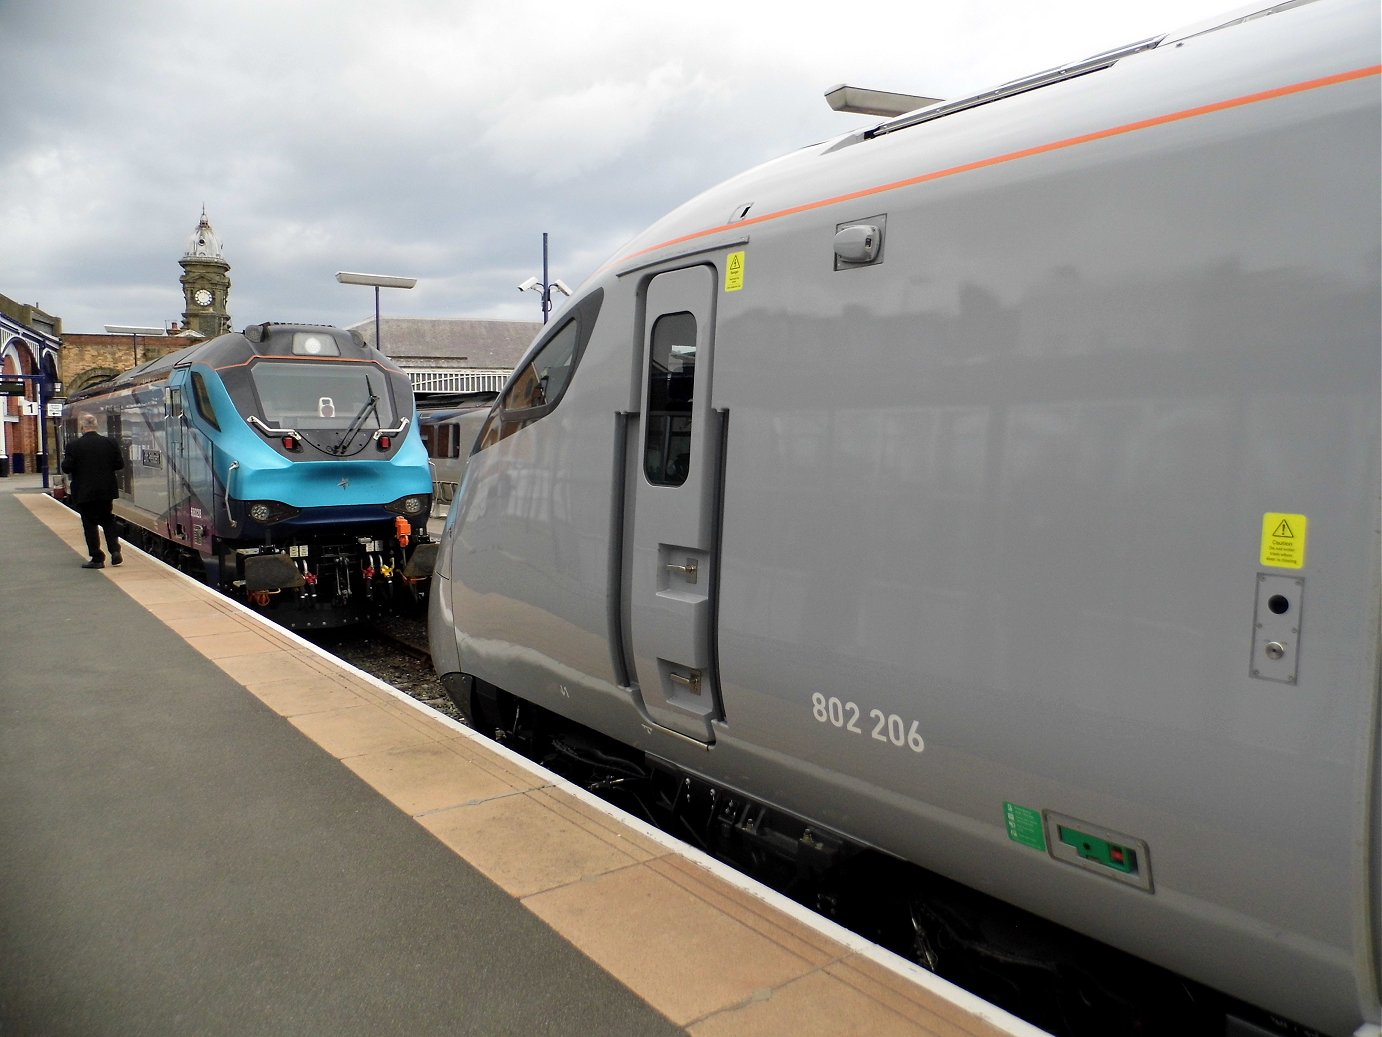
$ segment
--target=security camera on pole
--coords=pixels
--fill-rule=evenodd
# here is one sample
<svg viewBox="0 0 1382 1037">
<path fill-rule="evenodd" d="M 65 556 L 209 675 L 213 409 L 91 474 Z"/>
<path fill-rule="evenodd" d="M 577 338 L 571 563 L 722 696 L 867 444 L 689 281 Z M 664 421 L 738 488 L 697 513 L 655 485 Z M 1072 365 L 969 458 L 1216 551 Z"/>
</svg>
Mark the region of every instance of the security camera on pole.
<svg viewBox="0 0 1382 1037">
<path fill-rule="evenodd" d="M 559 279 L 548 282 L 548 235 L 545 231 L 542 235 L 542 250 L 543 260 L 541 281 L 537 278 L 529 278 L 517 286 L 519 291 L 537 291 L 541 294 L 543 323 L 547 323 L 552 307 L 551 292 L 555 289 L 568 297 L 572 294 L 571 289 Z"/>
</svg>

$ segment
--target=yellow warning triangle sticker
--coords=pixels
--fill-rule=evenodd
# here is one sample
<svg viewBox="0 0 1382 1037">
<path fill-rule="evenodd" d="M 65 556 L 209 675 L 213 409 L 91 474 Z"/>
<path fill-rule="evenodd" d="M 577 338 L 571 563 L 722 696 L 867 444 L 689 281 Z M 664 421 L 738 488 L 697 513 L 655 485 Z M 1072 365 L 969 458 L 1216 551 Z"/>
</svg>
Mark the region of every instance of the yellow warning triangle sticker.
<svg viewBox="0 0 1382 1037">
<path fill-rule="evenodd" d="M 1261 528 L 1260 562 L 1263 566 L 1292 569 L 1302 569 L 1305 564 L 1307 541 L 1309 534 L 1309 519 L 1305 514 L 1270 512 L 1263 514 Z"/>
<path fill-rule="evenodd" d="M 746 263 L 744 251 L 738 251 L 728 255 L 726 263 L 724 291 L 733 292 L 743 290 L 745 283 L 745 269 Z"/>
</svg>

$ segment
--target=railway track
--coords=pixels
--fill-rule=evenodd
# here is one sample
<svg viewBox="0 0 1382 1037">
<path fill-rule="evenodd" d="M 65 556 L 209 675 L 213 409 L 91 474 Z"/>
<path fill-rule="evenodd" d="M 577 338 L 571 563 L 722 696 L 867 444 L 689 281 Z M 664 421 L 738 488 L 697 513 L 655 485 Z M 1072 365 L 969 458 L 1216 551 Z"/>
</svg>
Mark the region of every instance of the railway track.
<svg viewBox="0 0 1382 1037">
<path fill-rule="evenodd" d="M 463 723 L 463 719 L 447 695 L 431 666 L 424 618 L 385 617 L 357 627 L 314 635 L 315 643 L 344 661 L 370 674 L 446 716 Z"/>
</svg>

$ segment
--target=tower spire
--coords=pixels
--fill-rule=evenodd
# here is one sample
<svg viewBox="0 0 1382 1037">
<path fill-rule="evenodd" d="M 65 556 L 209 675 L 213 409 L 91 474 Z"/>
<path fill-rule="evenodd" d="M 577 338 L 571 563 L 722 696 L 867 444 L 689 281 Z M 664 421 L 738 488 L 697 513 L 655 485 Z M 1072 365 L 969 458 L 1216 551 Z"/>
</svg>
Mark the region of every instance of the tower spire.
<svg viewBox="0 0 1382 1037">
<path fill-rule="evenodd" d="M 206 337 L 213 337 L 229 331 L 228 296 L 231 284 L 228 274 L 230 268 L 224 257 L 222 243 L 209 222 L 205 204 L 203 204 L 199 223 L 190 238 L 180 263 L 184 272 L 180 280 L 183 288 L 185 307 L 183 318 L 188 329 Z"/>
</svg>

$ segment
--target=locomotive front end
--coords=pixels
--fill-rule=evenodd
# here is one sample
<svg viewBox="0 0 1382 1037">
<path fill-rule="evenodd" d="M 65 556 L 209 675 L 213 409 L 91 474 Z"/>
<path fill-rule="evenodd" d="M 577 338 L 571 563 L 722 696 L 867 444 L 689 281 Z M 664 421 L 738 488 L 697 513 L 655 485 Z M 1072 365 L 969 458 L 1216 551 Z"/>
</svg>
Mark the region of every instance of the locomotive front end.
<svg viewBox="0 0 1382 1037">
<path fill-rule="evenodd" d="M 262 324 L 245 330 L 246 354 L 217 365 L 216 370 L 241 422 L 226 432 L 221 470 L 222 497 L 216 502 L 220 529 L 214 563 L 222 587 L 286 625 L 299 628 L 339 626 L 376 612 L 412 607 L 423 601 L 437 547 L 426 531 L 432 502 L 430 471 L 416 425 L 411 388 L 405 375 L 381 354 L 365 345 L 358 335 L 330 328 Z"/>
<path fill-rule="evenodd" d="M 426 528 L 433 500 L 429 461 L 418 430 L 410 382 L 401 369 L 356 333 L 322 325 L 263 324 L 194 344 L 73 395 L 63 417 L 70 436 L 79 414 L 92 414 L 102 432 L 118 443 L 126 461 L 114 510 L 137 545 L 292 628 L 324 628 L 354 623 L 372 614 L 421 607 L 437 550 Z"/>
</svg>

